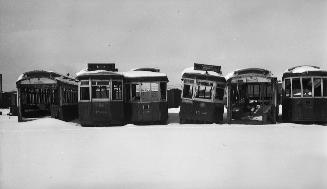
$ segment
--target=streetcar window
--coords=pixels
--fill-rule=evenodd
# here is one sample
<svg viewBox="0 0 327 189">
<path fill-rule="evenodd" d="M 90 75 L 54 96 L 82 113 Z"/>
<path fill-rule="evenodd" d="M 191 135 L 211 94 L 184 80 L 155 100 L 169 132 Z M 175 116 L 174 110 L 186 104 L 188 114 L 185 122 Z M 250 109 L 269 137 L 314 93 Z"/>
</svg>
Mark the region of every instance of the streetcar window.
<svg viewBox="0 0 327 189">
<path fill-rule="evenodd" d="M 300 78 L 293 78 L 292 81 L 292 87 L 293 97 L 301 97 L 302 92 L 301 91 L 301 87 Z"/>
<path fill-rule="evenodd" d="M 185 83 L 192 84 L 194 83 L 194 80 L 190 79 L 183 79 L 184 83 L 187 84 Z"/>
<path fill-rule="evenodd" d="M 212 86 L 208 86 L 200 85 L 198 86 L 197 87 L 196 94 L 196 98 L 198 98 L 211 99 L 212 93 Z"/>
<path fill-rule="evenodd" d="M 254 89 L 254 85 L 249 84 L 247 87 L 249 88 L 247 88 L 248 90 L 248 96 L 250 97 L 254 97 L 254 91 L 253 93 Z"/>
<path fill-rule="evenodd" d="M 106 86 L 92 86 L 92 98 L 95 99 L 108 99 L 109 97 L 109 88 Z"/>
<path fill-rule="evenodd" d="M 312 97 L 312 83 L 311 78 L 302 78 L 303 93 L 303 97 Z"/>
<path fill-rule="evenodd" d="M 326 97 L 327 97 L 327 78 L 323 78 L 323 96 Z"/>
<path fill-rule="evenodd" d="M 266 97 L 272 97 L 272 86 L 270 85 L 268 85 L 266 89 L 267 91 Z"/>
<path fill-rule="evenodd" d="M 223 100 L 224 94 L 224 89 L 222 88 L 216 88 L 216 93 L 215 98 L 219 100 Z"/>
<path fill-rule="evenodd" d="M 204 86 L 197 86 L 196 93 L 196 98 L 205 98 L 206 87 Z"/>
<path fill-rule="evenodd" d="M 89 81 L 85 80 L 87 81 L 81 81 L 81 85 L 85 85 L 88 86 L 89 85 Z"/>
<path fill-rule="evenodd" d="M 167 93 L 166 95 L 167 91 L 167 83 L 163 82 L 160 83 L 160 88 L 161 100 L 164 101 L 166 100 L 166 97 Z"/>
<path fill-rule="evenodd" d="M 158 101 L 160 100 L 159 91 L 159 83 L 151 83 L 151 100 L 154 101 Z"/>
<path fill-rule="evenodd" d="M 253 88 L 253 97 L 259 97 L 260 95 L 260 86 L 258 85 L 254 85 Z"/>
<path fill-rule="evenodd" d="M 109 81 L 103 80 L 105 81 L 101 80 L 103 81 L 93 81 L 91 82 L 92 86 L 92 99 L 109 99 Z"/>
<path fill-rule="evenodd" d="M 183 90 L 183 97 L 186 98 L 192 98 L 193 94 L 193 86 L 189 85 L 184 85 Z"/>
<path fill-rule="evenodd" d="M 151 89 L 151 83 L 141 83 L 141 92 L 149 92 Z"/>
<path fill-rule="evenodd" d="M 122 82 L 120 81 L 112 81 L 112 100 L 122 100 Z"/>
<path fill-rule="evenodd" d="M 140 101 L 140 85 L 138 84 L 133 84 L 131 85 L 132 89 L 132 101 Z"/>
<path fill-rule="evenodd" d="M 141 101 L 151 101 L 151 83 L 141 83 Z"/>
<path fill-rule="evenodd" d="M 251 97 L 259 97 L 260 95 L 260 86 L 257 84 L 248 84 L 247 87 L 248 96 Z M 239 88 L 241 88 L 240 86 L 242 85 L 239 85 Z"/>
<path fill-rule="evenodd" d="M 314 83 L 313 81 L 314 87 L 314 96 L 317 97 L 321 97 L 322 96 L 321 91 L 321 78 L 314 78 Z"/>
<path fill-rule="evenodd" d="M 89 89 L 89 87 L 80 87 L 80 100 L 90 100 Z"/>
<path fill-rule="evenodd" d="M 67 89 L 66 90 L 64 87 L 63 92 L 62 98 L 63 97 L 62 99 L 63 103 L 69 102 L 68 101 L 67 92 L 68 94 Z"/>
<path fill-rule="evenodd" d="M 291 84 L 290 79 L 285 79 L 285 95 L 286 97 L 290 97 L 291 91 Z"/>
<path fill-rule="evenodd" d="M 267 85 L 261 85 L 260 89 L 261 88 L 262 88 L 261 91 L 262 94 L 261 94 L 264 99 L 267 95 Z"/>
</svg>

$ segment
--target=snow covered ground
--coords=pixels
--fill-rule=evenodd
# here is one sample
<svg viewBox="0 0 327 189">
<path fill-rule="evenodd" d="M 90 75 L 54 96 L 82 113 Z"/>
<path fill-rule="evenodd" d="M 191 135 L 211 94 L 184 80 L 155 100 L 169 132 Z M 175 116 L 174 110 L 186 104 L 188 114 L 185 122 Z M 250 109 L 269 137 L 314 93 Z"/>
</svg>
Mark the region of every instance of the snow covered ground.
<svg viewBox="0 0 327 189">
<path fill-rule="evenodd" d="M 21 123 L 16 122 L 18 117 L 0 116 L 0 189 L 32 188 L 36 189 L 53 188 L 158 188 L 234 188 L 327 188 L 327 126 L 311 125 L 283 124 L 254 126 L 250 125 L 229 125 L 225 124 L 193 125 L 178 125 L 178 109 L 170 109 L 169 120 L 170 124 L 161 126 L 142 126 L 128 125 L 121 127 L 81 127 L 77 122 L 66 122 L 49 118 L 43 118 Z"/>
</svg>

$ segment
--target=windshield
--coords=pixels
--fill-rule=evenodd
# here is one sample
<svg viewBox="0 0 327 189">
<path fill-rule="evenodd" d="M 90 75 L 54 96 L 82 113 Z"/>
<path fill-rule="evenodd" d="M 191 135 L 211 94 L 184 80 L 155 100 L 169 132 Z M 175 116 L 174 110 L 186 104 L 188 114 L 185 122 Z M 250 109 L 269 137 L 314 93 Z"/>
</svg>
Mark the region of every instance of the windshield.
<svg viewBox="0 0 327 189">
<path fill-rule="evenodd" d="M 213 85 L 213 83 L 206 82 L 200 81 L 202 82 L 197 82 L 197 85 L 195 89 L 195 98 L 210 99 L 211 99 L 212 95 Z"/>
</svg>

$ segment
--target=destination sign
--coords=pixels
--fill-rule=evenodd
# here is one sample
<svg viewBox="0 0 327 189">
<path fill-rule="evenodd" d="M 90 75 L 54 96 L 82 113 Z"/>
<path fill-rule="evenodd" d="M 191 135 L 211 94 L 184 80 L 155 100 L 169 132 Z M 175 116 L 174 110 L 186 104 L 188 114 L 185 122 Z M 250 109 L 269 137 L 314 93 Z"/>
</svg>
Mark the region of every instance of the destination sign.
<svg viewBox="0 0 327 189">
<path fill-rule="evenodd" d="M 217 73 L 221 73 L 221 66 L 210 65 L 204 64 L 194 63 L 194 70 L 198 70 L 209 71 L 213 71 Z"/>
<path fill-rule="evenodd" d="M 119 70 L 115 68 L 115 64 L 113 63 L 89 63 L 88 66 L 88 71 L 102 70 L 111 71 L 117 71 Z"/>
</svg>

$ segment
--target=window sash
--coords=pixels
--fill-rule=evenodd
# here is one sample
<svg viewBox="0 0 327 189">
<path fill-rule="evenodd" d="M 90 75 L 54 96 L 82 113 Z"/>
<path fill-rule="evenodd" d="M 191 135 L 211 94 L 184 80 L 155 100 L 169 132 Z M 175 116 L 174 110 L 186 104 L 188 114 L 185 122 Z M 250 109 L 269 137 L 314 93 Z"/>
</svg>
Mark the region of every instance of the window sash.
<svg viewBox="0 0 327 189">
<path fill-rule="evenodd" d="M 194 85 L 184 84 L 182 93 L 182 97 L 185 98 L 191 99 L 193 98 L 194 90 Z M 187 94 L 189 95 L 186 95 L 185 91 L 186 93 L 186 87 L 188 87 Z"/>
<path fill-rule="evenodd" d="M 327 97 L 327 77 L 323 76 L 322 77 L 312 76 L 304 76 L 302 77 L 289 77 L 284 79 L 283 84 L 284 93 L 285 97 L 294 98 L 323 98 Z M 294 88 L 294 81 L 295 79 L 299 79 L 300 80 L 300 84 L 301 90 L 300 89 L 301 94 L 296 96 L 293 95 L 295 94 L 293 93 L 298 92 L 293 90 Z M 305 83 L 303 83 L 303 80 L 309 80 L 311 81 L 311 85 L 310 85 L 312 89 L 310 91 L 310 87 L 307 87 L 307 93 L 311 93 L 306 95 L 304 92 L 305 88 Z M 290 90 L 291 88 L 291 95 L 289 96 L 288 97 L 287 88 L 288 90 L 287 81 L 289 80 L 291 84 Z M 314 86 L 318 85 L 318 88 L 320 88 L 320 90 L 316 87 Z M 317 83 L 317 80 L 319 84 L 320 83 L 320 87 Z M 324 80 L 326 81 L 325 83 L 324 85 Z M 324 93 L 325 91 L 325 95 L 324 97 Z"/>
<path fill-rule="evenodd" d="M 104 85 L 94 85 L 91 87 L 92 95 L 91 94 L 92 98 L 93 99 L 104 99 L 109 100 L 110 92 L 110 88 L 108 86 Z"/>
<path fill-rule="evenodd" d="M 80 82 L 80 86 L 89 86 L 89 80 L 81 80 Z"/>
<path fill-rule="evenodd" d="M 82 101 L 84 100 L 89 101 L 90 99 L 90 88 L 89 86 L 85 87 L 86 86 L 82 86 L 80 87 L 80 91 L 79 100 Z M 86 97 L 88 98 L 83 98 Z"/>
<path fill-rule="evenodd" d="M 197 85 L 196 89 L 195 87 L 195 98 L 202 99 L 212 99 L 212 94 L 213 86 L 200 85 Z"/>
<path fill-rule="evenodd" d="M 123 82 L 121 81 L 113 80 L 112 83 L 112 100 L 122 100 L 123 98 Z"/>
</svg>

